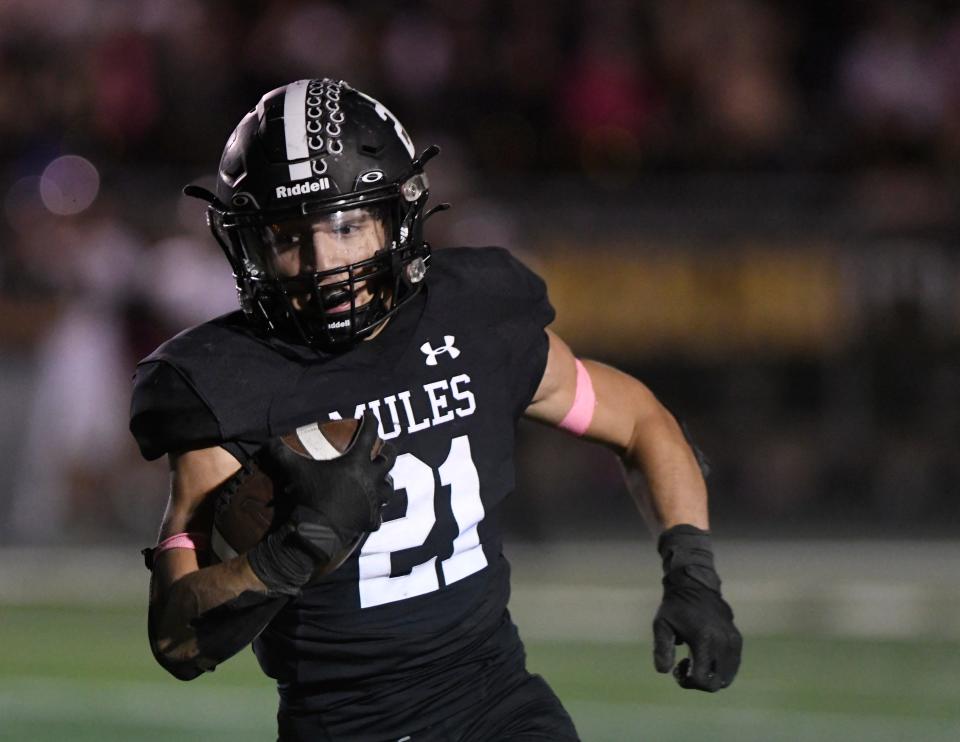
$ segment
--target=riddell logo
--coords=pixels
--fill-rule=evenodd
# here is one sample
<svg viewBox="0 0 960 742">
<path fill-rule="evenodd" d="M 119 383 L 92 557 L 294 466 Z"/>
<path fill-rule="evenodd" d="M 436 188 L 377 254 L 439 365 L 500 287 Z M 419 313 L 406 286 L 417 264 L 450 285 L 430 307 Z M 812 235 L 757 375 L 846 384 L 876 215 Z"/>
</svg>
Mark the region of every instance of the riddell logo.
<svg viewBox="0 0 960 742">
<path fill-rule="evenodd" d="M 276 187 L 276 198 L 284 198 L 318 192 L 322 190 L 327 190 L 330 186 L 329 178 L 323 177 L 315 181 L 306 181 L 295 184 L 291 186 L 280 186 Z"/>
</svg>

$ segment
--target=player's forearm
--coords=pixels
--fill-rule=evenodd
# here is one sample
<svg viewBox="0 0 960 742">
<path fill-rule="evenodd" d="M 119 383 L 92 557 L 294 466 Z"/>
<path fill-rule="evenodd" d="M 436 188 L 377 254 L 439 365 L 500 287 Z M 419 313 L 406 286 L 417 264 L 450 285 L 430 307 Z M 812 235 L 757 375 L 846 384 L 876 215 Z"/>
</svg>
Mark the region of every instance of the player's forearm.
<svg viewBox="0 0 960 742">
<path fill-rule="evenodd" d="M 706 487 L 697 459 L 676 419 L 659 401 L 651 390 L 637 379 L 616 369 L 594 361 L 584 360 L 584 366 L 596 394 L 596 402 L 586 437 L 607 445 L 618 453 L 624 466 L 628 488 L 654 534 L 683 522 L 706 530 L 708 524 Z"/>
<path fill-rule="evenodd" d="M 165 586 L 161 586 L 162 574 L 155 576 L 151 600 L 149 626 L 151 647 L 158 662 L 178 678 L 187 680 L 213 668 L 251 642 L 285 602 L 267 596 L 265 587 L 252 571 L 244 556 L 187 573 Z"/>
<path fill-rule="evenodd" d="M 555 334 L 548 332 L 550 347 L 546 369 L 533 400 L 526 410 L 526 416 L 559 427 L 611 448 L 620 456 L 625 468 L 628 486 L 641 512 L 655 533 L 678 524 L 685 523 L 707 529 L 707 498 L 705 484 L 696 458 L 676 420 L 643 383 L 618 369 L 587 359 L 577 362 L 568 346 Z"/>
<path fill-rule="evenodd" d="M 638 414 L 631 439 L 621 455 L 628 488 L 652 531 L 656 534 L 662 530 L 680 524 L 689 524 L 708 530 L 707 490 L 699 464 L 679 425 L 671 414 L 659 402 L 647 400 Z"/>
</svg>

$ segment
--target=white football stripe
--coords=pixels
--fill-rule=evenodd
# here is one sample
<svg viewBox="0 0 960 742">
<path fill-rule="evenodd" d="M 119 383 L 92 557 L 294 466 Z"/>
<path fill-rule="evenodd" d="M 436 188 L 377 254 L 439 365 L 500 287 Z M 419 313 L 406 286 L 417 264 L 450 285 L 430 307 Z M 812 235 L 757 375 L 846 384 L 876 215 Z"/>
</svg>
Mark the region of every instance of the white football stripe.
<svg viewBox="0 0 960 742">
<path fill-rule="evenodd" d="M 316 460 L 327 460 L 339 457 L 341 454 L 326 438 L 316 422 L 297 428 L 296 433 L 307 452 Z"/>
<path fill-rule="evenodd" d="M 306 127 L 306 111 L 305 104 L 309 80 L 301 80 L 288 85 L 286 91 L 284 99 L 284 118 L 286 153 L 288 161 L 303 160 L 289 164 L 290 180 L 303 180 L 311 177 Z"/>
</svg>

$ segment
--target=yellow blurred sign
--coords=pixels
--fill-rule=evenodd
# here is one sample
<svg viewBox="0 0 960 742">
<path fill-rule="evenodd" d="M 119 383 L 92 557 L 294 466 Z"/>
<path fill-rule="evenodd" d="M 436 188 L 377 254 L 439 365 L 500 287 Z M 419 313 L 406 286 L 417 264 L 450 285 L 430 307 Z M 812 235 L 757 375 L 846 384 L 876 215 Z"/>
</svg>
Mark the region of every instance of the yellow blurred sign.
<svg viewBox="0 0 960 742">
<path fill-rule="evenodd" d="M 606 245 L 586 251 L 582 246 L 554 245 L 535 266 L 547 282 L 558 316 L 555 329 L 579 351 L 626 356 L 668 352 L 697 357 L 747 353 L 765 355 L 790 353 L 819 354 L 837 347 L 844 339 L 848 322 L 843 311 L 839 262 L 829 248 L 753 245 L 740 243 L 736 248 L 702 249 L 664 245 L 637 247 Z"/>
</svg>

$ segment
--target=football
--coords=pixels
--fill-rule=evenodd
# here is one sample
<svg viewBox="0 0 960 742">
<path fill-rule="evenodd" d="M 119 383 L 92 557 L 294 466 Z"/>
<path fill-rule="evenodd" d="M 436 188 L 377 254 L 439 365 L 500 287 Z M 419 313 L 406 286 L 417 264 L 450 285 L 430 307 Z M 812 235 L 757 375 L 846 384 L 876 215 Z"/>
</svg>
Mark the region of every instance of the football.
<svg viewBox="0 0 960 742">
<path fill-rule="evenodd" d="M 293 506 L 276 496 L 279 492 L 270 476 L 254 458 L 248 465 L 229 480 L 219 491 L 214 506 L 214 521 L 211 536 L 211 548 L 216 561 L 224 561 L 245 552 L 258 543 L 270 530 L 284 522 Z M 304 425 L 281 438 L 283 444 L 300 455 L 322 461 L 337 458 L 351 446 L 359 428 L 359 420 L 350 418 Z M 349 556 L 356 544 L 352 543 L 347 551 L 317 573 L 315 578 L 331 572 Z M 380 451 L 383 442 L 377 438 L 370 456 L 375 457 Z"/>
</svg>

